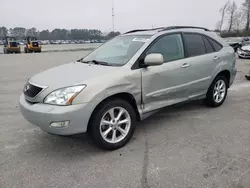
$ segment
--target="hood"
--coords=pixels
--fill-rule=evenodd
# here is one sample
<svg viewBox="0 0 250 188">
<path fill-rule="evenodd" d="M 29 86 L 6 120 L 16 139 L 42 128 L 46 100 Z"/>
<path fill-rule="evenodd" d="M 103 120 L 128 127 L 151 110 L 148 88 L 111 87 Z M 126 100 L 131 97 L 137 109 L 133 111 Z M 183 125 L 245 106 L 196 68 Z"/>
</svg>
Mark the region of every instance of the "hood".
<svg viewBox="0 0 250 188">
<path fill-rule="evenodd" d="M 30 82 L 41 86 L 47 86 L 50 88 L 56 89 L 79 84 L 87 84 L 88 80 L 111 73 L 118 69 L 119 69 L 119 67 L 115 67 L 99 65 L 88 64 L 77 62 L 67 64 L 63 65 L 52 68 L 45 71 L 37 74 L 30 78 Z"/>
<path fill-rule="evenodd" d="M 250 51 L 250 45 L 247 45 L 240 48 L 243 50 L 246 50 Z"/>
</svg>

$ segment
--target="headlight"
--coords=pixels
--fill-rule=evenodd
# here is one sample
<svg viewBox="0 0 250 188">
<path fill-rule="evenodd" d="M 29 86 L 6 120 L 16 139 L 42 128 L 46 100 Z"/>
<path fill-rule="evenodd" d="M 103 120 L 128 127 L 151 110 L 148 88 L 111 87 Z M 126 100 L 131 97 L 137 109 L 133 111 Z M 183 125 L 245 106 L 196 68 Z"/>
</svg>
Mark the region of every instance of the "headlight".
<svg viewBox="0 0 250 188">
<path fill-rule="evenodd" d="M 48 104 L 61 105 L 71 105 L 74 98 L 87 86 L 85 85 L 81 85 L 77 86 L 73 86 L 56 90 L 51 93 L 44 99 L 44 103 Z"/>
</svg>

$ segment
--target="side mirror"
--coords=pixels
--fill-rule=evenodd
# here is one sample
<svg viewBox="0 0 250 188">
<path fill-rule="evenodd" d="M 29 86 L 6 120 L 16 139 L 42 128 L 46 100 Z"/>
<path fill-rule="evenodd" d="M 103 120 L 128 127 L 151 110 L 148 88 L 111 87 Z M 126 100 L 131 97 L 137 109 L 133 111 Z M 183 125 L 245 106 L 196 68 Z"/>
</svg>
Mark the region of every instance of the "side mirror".
<svg viewBox="0 0 250 188">
<path fill-rule="evenodd" d="M 164 63 L 164 59 L 162 55 L 162 54 L 157 53 L 154 53 L 147 55 L 144 60 L 144 64 L 148 66 L 155 66 L 162 65 Z"/>
</svg>

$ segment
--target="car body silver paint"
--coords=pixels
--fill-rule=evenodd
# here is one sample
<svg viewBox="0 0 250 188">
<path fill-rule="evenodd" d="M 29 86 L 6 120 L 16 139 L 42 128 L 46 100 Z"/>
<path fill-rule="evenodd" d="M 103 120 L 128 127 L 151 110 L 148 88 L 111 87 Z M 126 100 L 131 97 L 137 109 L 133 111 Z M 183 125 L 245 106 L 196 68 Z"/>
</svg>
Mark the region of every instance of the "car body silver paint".
<svg viewBox="0 0 250 188">
<path fill-rule="evenodd" d="M 132 96 L 135 100 L 141 119 L 143 119 L 157 111 L 163 107 L 185 101 L 204 97 L 209 87 L 216 76 L 222 71 L 229 71 L 231 76 L 230 85 L 233 83 L 236 72 L 235 65 L 236 58 L 233 49 L 222 39 L 213 33 L 195 29 L 179 29 L 170 31 L 156 32 L 146 32 L 152 36 L 134 55 L 124 66 L 117 67 L 87 64 L 75 62 L 53 68 L 33 76 L 29 81 L 35 84 L 49 86 L 34 99 L 25 98 L 22 94 L 20 100 L 20 106 L 23 116 L 30 122 L 41 127 L 44 131 L 62 135 L 67 135 L 79 133 L 86 131 L 91 116 L 94 110 L 102 101 L 111 96 L 122 93 L 126 93 Z M 174 61 L 158 66 L 154 66 L 132 70 L 132 67 L 137 60 L 149 45 L 157 38 L 165 34 L 175 33 L 176 32 L 193 32 L 206 35 L 220 42 L 223 46 L 222 50 L 213 53 Z M 59 106 L 43 104 L 44 98 L 50 93 L 55 90 L 66 87 L 81 84 L 87 85 L 82 91 L 73 101 L 72 105 L 68 106 Z M 63 129 L 49 128 L 50 123 L 55 121 L 70 121 L 69 127 Z M 190 64 L 189 68 L 181 68 L 184 63 Z M 214 60 L 214 56 L 219 56 L 219 60 Z M 135 34 L 139 34 L 145 35 L 144 31 Z"/>
</svg>

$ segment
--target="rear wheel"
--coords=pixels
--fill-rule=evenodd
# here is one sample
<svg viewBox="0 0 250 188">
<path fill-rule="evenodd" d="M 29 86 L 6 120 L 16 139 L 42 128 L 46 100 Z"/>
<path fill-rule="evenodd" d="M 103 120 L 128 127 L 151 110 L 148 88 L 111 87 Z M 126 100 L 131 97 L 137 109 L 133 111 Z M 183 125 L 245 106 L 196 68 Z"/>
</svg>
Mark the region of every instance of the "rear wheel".
<svg viewBox="0 0 250 188">
<path fill-rule="evenodd" d="M 205 101 L 207 105 L 213 107 L 217 107 L 221 106 L 224 102 L 227 96 L 227 92 L 229 83 L 228 79 L 224 76 L 222 75 L 220 75 L 216 77 L 211 85 L 208 90 Z"/>
<path fill-rule="evenodd" d="M 98 108 L 93 115 L 89 126 L 91 131 L 92 137 L 94 141 L 100 148 L 110 150 L 114 150 L 123 147 L 132 137 L 135 130 L 135 125 L 136 117 L 135 112 L 131 105 L 127 102 L 123 100 L 119 99 L 114 99 L 116 100 L 111 100 L 104 103 L 100 106 Z"/>
</svg>

